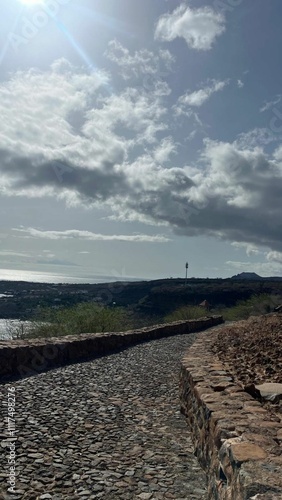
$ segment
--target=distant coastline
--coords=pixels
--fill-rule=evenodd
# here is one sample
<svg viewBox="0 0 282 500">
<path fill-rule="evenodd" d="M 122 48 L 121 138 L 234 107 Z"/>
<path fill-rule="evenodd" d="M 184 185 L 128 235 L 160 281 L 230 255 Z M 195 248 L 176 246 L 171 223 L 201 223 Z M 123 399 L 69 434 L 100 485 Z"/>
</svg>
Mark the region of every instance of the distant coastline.
<svg viewBox="0 0 282 500">
<path fill-rule="evenodd" d="M 139 278 L 125 276 L 103 275 L 90 275 L 85 274 L 78 276 L 65 275 L 54 273 L 15 270 L 11 269 L 0 269 L 0 281 L 8 281 L 17 282 L 22 281 L 31 283 L 70 284 L 94 284 L 109 283 L 119 281 L 133 282 L 136 281 L 143 281 L 143 279 L 139 277 Z"/>
</svg>

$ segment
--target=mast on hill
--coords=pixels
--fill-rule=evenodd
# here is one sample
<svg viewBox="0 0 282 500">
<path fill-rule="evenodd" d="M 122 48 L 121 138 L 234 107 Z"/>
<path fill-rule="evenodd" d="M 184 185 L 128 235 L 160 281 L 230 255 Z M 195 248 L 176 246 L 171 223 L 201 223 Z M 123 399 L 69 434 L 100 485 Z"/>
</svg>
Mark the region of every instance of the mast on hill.
<svg viewBox="0 0 282 500">
<path fill-rule="evenodd" d="M 189 265 L 187 261 L 186 263 L 185 268 L 186 269 L 185 278 L 185 287 L 187 285 L 187 281 L 188 269 Z"/>
</svg>

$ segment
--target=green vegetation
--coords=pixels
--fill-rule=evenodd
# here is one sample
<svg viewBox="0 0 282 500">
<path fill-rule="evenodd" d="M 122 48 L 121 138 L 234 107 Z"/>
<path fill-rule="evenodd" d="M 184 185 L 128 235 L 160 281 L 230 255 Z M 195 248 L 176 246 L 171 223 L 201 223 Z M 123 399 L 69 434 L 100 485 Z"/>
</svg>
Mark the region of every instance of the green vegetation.
<svg viewBox="0 0 282 500">
<path fill-rule="evenodd" d="M 168 323 L 171 322 L 183 320 L 187 320 L 198 319 L 207 316 L 208 312 L 202 307 L 196 306 L 184 306 L 177 309 L 173 312 L 166 316 L 165 315 L 164 321 Z"/>
<path fill-rule="evenodd" d="M 235 321 L 247 319 L 251 316 L 266 314 L 273 311 L 274 307 L 282 303 L 282 299 L 281 295 L 267 294 L 256 294 L 245 300 L 237 301 L 236 305 L 232 307 L 223 307 L 211 309 L 211 314 L 215 314 L 222 315 L 225 321 Z M 181 320 L 197 319 L 209 314 L 206 310 L 200 307 L 186 306 L 178 308 L 173 312 L 164 317 L 164 322 L 171 322 Z"/>
<path fill-rule="evenodd" d="M 225 321 L 233 321 L 247 319 L 251 316 L 266 314 L 272 312 L 275 306 L 276 306 L 282 302 L 282 299 L 280 295 L 262 294 L 260 295 L 254 295 L 250 298 L 244 301 L 238 301 L 234 307 L 220 309 L 215 311 L 216 314 L 222 314 Z"/>
<path fill-rule="evenodd" d="M 185 297 L 186 287 L 178 287 L 177 291 L 173 288 L 173 293 L 169 290 L 163 289 L 161 295 L 158 288 L 153 289 L 149 299 L 147 294 L 143 300 L 147 307 L 142 307 L 143 303 L 141 299 L 135 306 L 131 305 L 127 307 L 103 305 L 93 301 L 83 302 L 73 305 L 57 307 L 43 307 L 39 308 L 30 323 L 19 323 L 7 322 L 7 331 L 10 337 L 15 339 L 44 338 L 71 335 L 77 335 L 85 333 L 100 333 L 114 331 L 124 331 L 135 328 L 139 328 L 159 323 L 167 323 L 175 321 L 199 319 L 210 314 L 221 314 L 226 321 L 235 321 L 248 318 L 253 315 L 259 315 L 272 312 L 275 306 L 282 303 L 282 296 L 280 290 L 275 293 L 255 293 L 248 297 L 241 295 L 243 299 L 230 304 L 228 299 L 218 304 L 218 298 L 213 302 L 214 306 L 210 312 L 201 307 L 195 305 L 196 300 L 193 288 L 189 288 L 189 296 Z M 188 297 L 194 303 L 188 302 Z M 203 290 L 201 298 L 205 295 Z"/>
<path fill-rule="evenodd" d="M 130 315 L 122 308 L 114 308 L 106 307 L 92 303 L 82 303 L 72 307 L 60 309 L 46 308 L 39 310 L 34 321 L 25 328 L 23 323 L 16 326 L 11 323 L 9 329 L 10 335 L 14 338 L 27 338 L 54 337 L 87 333 L 92 333 L 116 331 L 124 331 L 132 328 L 132 321 Z"/>
</svg>

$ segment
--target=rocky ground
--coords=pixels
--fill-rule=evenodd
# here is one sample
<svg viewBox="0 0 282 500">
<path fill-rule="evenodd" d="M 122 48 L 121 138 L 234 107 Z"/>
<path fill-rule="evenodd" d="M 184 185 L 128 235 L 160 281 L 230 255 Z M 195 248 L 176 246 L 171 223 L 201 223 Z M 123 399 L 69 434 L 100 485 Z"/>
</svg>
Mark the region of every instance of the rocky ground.
<svg viewBox="0 0 282 500">
<path fill-rule="evenodd" d="M 246 321 L 241 321 L 224 326 L 224 330 L 220 330 L 214 345 L 214 351 L 225 365 L 233 376 L 236 382 L 246 387 L 261 384 L 268 382 L 275 383 L 282 383 L 282 314 L 270 314 L 265 316 L 253 317 Z M 270 404 L 267 404 L 268 408 L 282 413 L 282 408 L 281 403 L 274 407 Z"/>
<path fill-rule="evenodd" d="M 206 499 L 206 478 L 194 456 L 187 426 L 179 410 L 179 363 L 184 352 L 195 339 L 195 334 L 157 340 L 132 347 L 122 352 L 84 363 L 61 368 L 10 384 L 0 385 L 1 403 L 0 436 L 0 499 L 29 500 L 89 500 L 93 499 L 114 500 L 153 500 L 162 499 L 189 500 Z M 16 399 L 15 416 L 17 435 L 16 448 L 17 480 L 16 488 L 17 494 L 7 496 L 7 463 L 8 459 L 7 422 L 7 395 L 9 387 L 14 387 Z"/>
</svg>

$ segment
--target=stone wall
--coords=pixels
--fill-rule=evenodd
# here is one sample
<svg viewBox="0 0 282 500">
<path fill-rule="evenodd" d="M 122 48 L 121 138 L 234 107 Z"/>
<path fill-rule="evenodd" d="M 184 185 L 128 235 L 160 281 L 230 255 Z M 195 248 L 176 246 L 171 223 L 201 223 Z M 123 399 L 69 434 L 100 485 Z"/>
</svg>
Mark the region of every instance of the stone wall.
<svg viewBox="0 0 282 500">
<path fill-rule="evenodd" d="M 279 417 L 270 414 L 260 403 L 254 399 L 240 387 L 234 384 L 232 378 L 211 350 L 214 337 L 217 333 L 215 329 L 207 335 L 199 334 L 196 341 L 183 358 L 180 379 L 180 389 L 181 409 L 187 420 L 188 425 L 191 431 L 196 455 L 201 465 L 208 474 L 208 498 L 218 500 L 275 500 L 282 499 L 282 423 Z"/>
<path fill-rule="evenodd" d="M 176 322 L 169 324 L 157 325 L 150 327 L 132 331 L 113 333 L 90 334 L 44 339 L 4 341 L 0 341 L 0 381 L 7 381 L 18 378 L 34 375 L 52 368 L 97 357 L 135 344 L 141 342 L 168 336 L 189 333 L 203 330 L 212 326 L 219 324 L 223 322 L 222 316 L 210 316 L 199 320 L 183 321 Z"/>
</svg>

